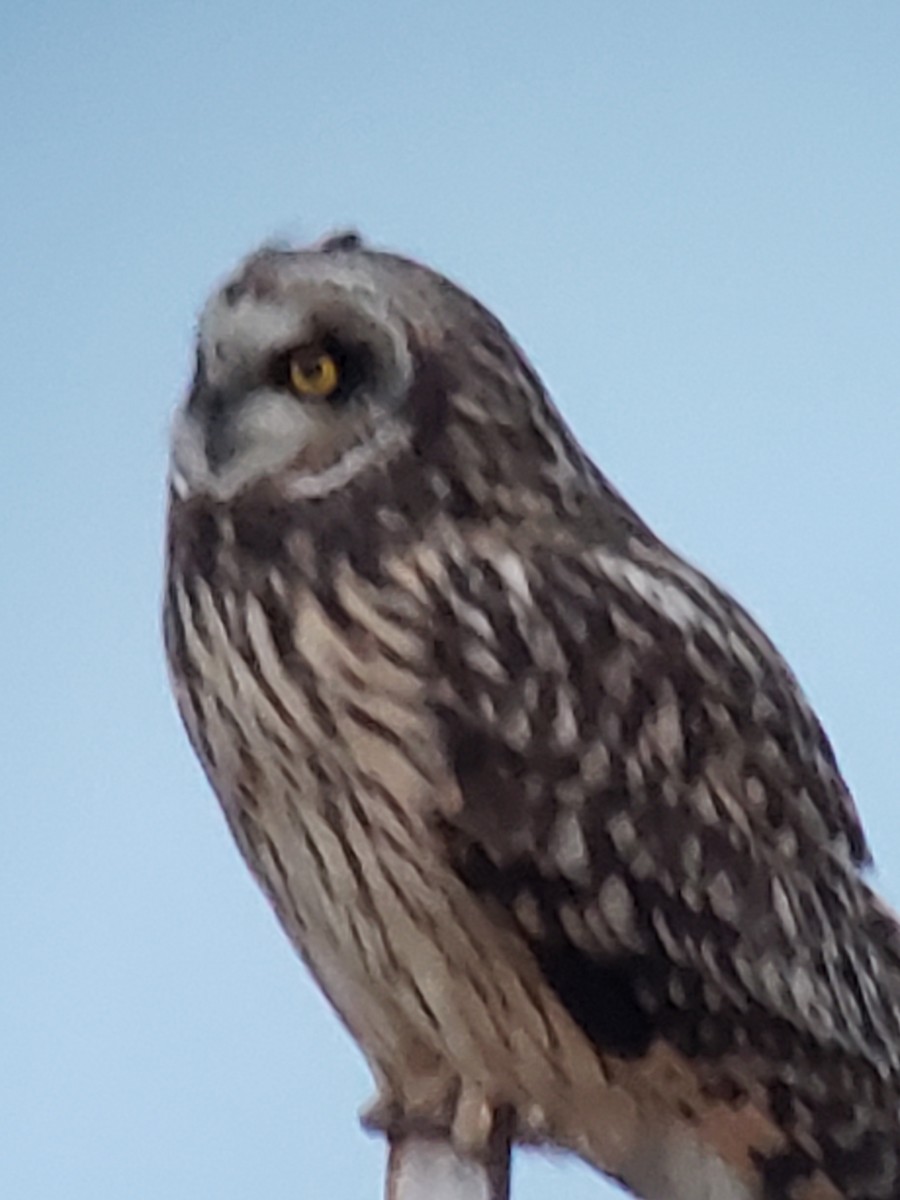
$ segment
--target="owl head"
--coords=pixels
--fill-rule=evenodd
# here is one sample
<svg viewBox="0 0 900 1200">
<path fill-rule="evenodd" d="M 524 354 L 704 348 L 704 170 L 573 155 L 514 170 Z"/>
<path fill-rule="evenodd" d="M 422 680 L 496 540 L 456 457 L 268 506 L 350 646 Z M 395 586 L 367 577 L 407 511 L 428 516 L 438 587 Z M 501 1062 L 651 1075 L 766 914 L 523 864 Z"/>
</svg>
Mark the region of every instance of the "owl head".
<svg viewBox="0 0 900 1200">
<path fill-rule="evenodd" d="M 356 234 L 339 234 L 305 249 L 264 248 L 249 256 L 210 298 L 199 319 L 195 377 L 173 425 L 171 480 L 175 498 L 222 505 L 236 504 L 259 488 L 277 486 L 280 500 L 323 504 L 350 489 L 364 504 L 366 493 L 386 501 L 402 492 L 406 510 L 443 508 L 457 515 L 534 514 L 579 505 L 585 488 L 594 489 L 599 479 L 550 403 L 532 368 L 499 321 L 474 299 L 434 271 L 402 257 L 368 248 Z"/>
</svg>

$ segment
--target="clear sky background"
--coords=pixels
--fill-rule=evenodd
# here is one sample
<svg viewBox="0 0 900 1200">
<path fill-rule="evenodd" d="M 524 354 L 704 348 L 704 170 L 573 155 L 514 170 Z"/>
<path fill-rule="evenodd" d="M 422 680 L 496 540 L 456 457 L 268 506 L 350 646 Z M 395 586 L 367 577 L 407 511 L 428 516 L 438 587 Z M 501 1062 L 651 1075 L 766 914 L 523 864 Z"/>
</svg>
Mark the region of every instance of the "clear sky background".
<svg viewBox="0 0 900 1200">
<path fill-rule="evenodd" d="M 0 14 L 0 325 L 2 329 L 2 794 L 0 833 L 0 1193 L 15 1200 L 378 1200 L 383 1146 L 358 1131 L 355 1115 L 370 1086 L 361 1058 L 306 976 L 246 873 L 182 733 L 168 695 L 158 631 L 167 421 L 190 370 L 191 324 L 209 286 L 255 243 L 276 234 L 304 240 L 351 222 L 375 241 L 432 261 L 492 305 L 529 352 L 590 452 L 655 528 L 742 598 L 786 653 L 826 722 L 877 852 L 879 886 L 899 903 L 900 587 L 900 6 L 893 0 L 522 2 L 348 0 L 7 3 Z M 514 1200 L 599 1200 L 614 1191 L 580 1165 L 528 1155 L 516 1166 Z"/>
</svg>

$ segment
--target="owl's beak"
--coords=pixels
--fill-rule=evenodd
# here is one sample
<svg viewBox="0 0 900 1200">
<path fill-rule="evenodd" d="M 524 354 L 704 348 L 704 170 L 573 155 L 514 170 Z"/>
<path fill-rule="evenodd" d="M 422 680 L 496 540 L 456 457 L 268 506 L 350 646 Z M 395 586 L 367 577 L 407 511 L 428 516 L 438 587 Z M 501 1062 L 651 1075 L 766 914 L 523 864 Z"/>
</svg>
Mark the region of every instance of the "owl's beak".
<svg viewBox="0 0 900 1200">
<path fill-rule="evenodd" d="M 236 452 L 237 448 L 233 418 L 239 398 L 229 390 L 210 386 L 201 376 L 194 381 L 185 403 L 185 417 L 194 424 L 204 451 L 206 466 L 210 473 L 216 474 L 226 467 Z"/>
<path fill-rule="evenodd" d="M 199 492 L 216 492 L 216 483 L 236 453 L 237 447 L 233 418 L 237 400 L 226 391 L 210 387 L 202 378 L 197 378 L 175 415 L 171 443 L 171 478 L 176 491 L 183 499 Z"/>
</svg>

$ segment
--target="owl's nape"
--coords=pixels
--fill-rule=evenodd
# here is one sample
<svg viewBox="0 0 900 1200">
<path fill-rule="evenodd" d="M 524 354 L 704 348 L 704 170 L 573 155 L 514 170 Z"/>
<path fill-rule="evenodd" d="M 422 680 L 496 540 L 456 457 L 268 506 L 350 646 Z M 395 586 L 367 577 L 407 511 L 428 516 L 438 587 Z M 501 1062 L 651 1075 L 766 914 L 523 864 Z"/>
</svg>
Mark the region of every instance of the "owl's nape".
<svg viewBox="0 0 900 1200">
<path fill-rule="evenodd" d="M 476 1154 L 501 1112 L 520 1140 L 568 1147 L 648 1200 L 890 1200 L 900 1194 L 900 933 L 861 875 L 867 852 L 856 812 L 821 726 L 779 654 L 735 601 L 663 545 L 587 459 L 504 327 L 471 297 L 430 270 L 341 234 L 309 249 L 257 251 L 213 295 L 199 321 L 196 379 L 174 421 L 165 628 L 172 680 L 184 722 L 241 850 L 293 943 L 370 1063 L 382 1091 L 377 1109 L 389 1134 L 426 1126 Z"/>
</svg>

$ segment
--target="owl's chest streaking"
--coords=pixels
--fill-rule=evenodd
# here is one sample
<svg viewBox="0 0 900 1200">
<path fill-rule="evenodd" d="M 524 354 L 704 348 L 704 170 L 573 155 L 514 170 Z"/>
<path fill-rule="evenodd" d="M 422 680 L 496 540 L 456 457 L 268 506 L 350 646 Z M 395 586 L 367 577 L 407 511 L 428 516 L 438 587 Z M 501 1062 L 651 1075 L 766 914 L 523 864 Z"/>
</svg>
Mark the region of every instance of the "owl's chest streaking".
<svg viewBox="0 0 900 1200">
<path fill-rule="evenodd" d="M 352 618 L 323 602 L 310 588 L 284 584 L 274 572 L 261 586 L 223 585 L 200 575 L 172 579 L 167 620 L 170 650 L 183 717 L 240 847 L 294 941 L 348 1021 L 353 1021 L 346 994 L 387 974 L 391 952 L 382 929 L 387 922 L 373 919 L 409 888 L 398 887 L 381 894 L 384 859 L 418 862 L 427 851 L 422 799 L 435 784 L 434 740 L 418 699 L 421 685 L 414 668 L 415 638 L 367 613 L 361 596 L 342 598 L 357 607 Z"/>
<path fill-rule="evenodd" d="M 478 980 L 486 955 L 504 942 L 440 856 L 428 818 L 436 795 L 450 786 L 437 734 L 423 700 L 422 639 L 412 612 L 370 588 L 351 571 L 336 573 L 326 593 L 270 575 L 251 589 L 179 572 L 175 552 L 168 599 L 167 640 L 182 714 L 238 843 L 292 940 L 392 1094 L 403 1096 L 403 1105 L 434 1103 L 434 1094 L 455 1089 L 467 1058 L 481 1063 L 511 1052 L 498 1020 L 510 1004 L 502 992 L 520 984 L 514 977 L 515 954 L 484 983 Z M 531 1003 L 516 1038 L 546 1039 L 541 1015 Z"/>
</svg>

